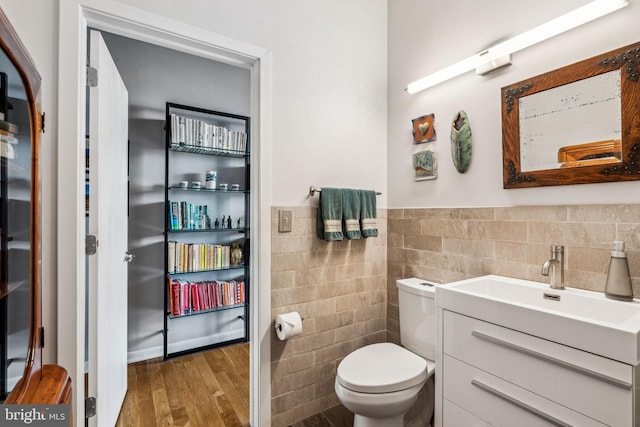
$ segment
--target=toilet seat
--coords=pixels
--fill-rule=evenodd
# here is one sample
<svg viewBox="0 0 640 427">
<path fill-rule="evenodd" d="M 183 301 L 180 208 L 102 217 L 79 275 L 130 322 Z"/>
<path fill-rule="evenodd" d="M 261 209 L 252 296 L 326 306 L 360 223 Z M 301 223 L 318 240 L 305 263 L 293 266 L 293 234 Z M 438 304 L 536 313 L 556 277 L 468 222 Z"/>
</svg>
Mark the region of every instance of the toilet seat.
<svg viewBox="0 0 640 427">
<path fill-rule="evenodd" d="M 356 350 L 345 357 L 338 367 L 336 379 L 341 386 L 353 391 L 363 393 L 390 393 L 413 387 L 424 382 L 433 371 L 433 366 L 429 370 L 425 359 L 393 343 L 380 343 L 369 345 Z"/>
</svg>

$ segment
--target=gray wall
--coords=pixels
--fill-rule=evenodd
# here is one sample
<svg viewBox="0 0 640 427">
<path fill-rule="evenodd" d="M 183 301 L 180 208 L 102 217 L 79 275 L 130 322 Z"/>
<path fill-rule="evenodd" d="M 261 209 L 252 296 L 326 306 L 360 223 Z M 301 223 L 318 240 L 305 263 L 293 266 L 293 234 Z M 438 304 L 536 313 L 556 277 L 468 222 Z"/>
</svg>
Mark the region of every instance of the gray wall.
<svg viewBox="0 0 640 427">
<path fill-rule="evenodd" d="M 102 32 L 104 38 L 129 92 L 130 186 L 129 250 L 137 256 L 129 268 L 128 337 L 129 362 L 160 356 L 162 352 L 163 302 L 165 288 L 163 239 L 164 219 L 164 125 L 165 103 L 171 102 L 248 116 L 250 112 L 250 75 L 248 70 L 239 68 Z M 198 316 L 191 319 L 180 319 L 173 328 L 171 337 L 178 336 L 178 329 L 204 330 L 205 324 L 211 320 L 208 316 Z M 182 335 L 185 339 L 198 337 L 193 337 Z"/>
</svg>

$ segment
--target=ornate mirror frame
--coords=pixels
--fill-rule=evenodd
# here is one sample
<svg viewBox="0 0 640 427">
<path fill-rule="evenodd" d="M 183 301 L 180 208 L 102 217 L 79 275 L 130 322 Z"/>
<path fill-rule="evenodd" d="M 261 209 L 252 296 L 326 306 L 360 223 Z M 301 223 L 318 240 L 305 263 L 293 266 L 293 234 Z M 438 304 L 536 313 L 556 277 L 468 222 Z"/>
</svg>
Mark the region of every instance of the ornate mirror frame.
<svg viewBox="0 0 640 427">
<path fill-rule="evenodd" d="M 640 180 L 640 42 L 614 50 L 502 88 L 503 179 L 504 189 L 545 186 Z M 620 140 L 621 159 L 606 163 L 588 162 L 575 167 L 560 167 L 552 169 L 522 171 L 521 150 L 520 108 L 522 98 L 534 94 L 615 70 L 620 70 L 621 107 Z"/>
</svg>

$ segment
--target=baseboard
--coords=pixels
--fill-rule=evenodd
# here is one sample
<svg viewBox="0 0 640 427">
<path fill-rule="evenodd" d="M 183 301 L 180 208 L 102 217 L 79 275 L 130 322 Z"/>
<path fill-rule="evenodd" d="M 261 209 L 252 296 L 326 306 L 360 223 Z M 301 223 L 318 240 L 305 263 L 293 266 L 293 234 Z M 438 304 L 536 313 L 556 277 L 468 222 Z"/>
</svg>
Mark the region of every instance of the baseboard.
<svg viewBox="0 0 640 427">
<path fill-rule="evenodd" d="M 244 328 L 230 331 L 217 333 L 212 335 L 174 342 L 169 344 L 169 352 L 172 353 L 180 352 L 194 348 L 210 345 L 214 343 L 238 339 L 244 337 Z"/>
<path fill-rule="evenodd" d="M 129 364 L 146 360 L 163 357 L 163 346 L 155 346 L 151 347 L 142 349 L 128 352 L 127 357 L 127 361 Z"/>
<path fill-rule="evenodd" d="M 244 337 L 244 328 L 236 330 L 218 333 L 207 336 L 183 340 L 175 342 L 169 344 L 169 352 L 174 353 L 200 347 L 210 345 L 213 343 L 227 341 Z M 128 363 L 133 363 L 163 357 L 163 346 L 155 346 L 151 347 L 128 352 L 127 359 Z"/>
</svg>

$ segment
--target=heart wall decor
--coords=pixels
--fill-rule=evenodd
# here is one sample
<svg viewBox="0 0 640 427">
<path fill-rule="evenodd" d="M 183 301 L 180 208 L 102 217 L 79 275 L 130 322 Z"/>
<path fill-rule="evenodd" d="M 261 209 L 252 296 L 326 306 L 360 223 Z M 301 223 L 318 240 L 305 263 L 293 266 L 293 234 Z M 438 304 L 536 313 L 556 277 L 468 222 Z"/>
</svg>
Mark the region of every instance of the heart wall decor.
<svg viewBox="0 0 640 427">
<path fill-rule="evenodd" d="M 413 136 L 414 144 L 418 144 L 435 141 L 436 139 L 436 133 L 434 125 L 435 117 L 433 113 L 419 117 L 412 120 L 413 128 Z"/>
</svg>

